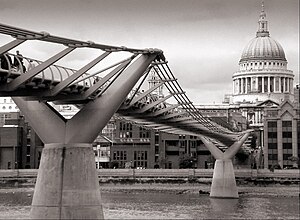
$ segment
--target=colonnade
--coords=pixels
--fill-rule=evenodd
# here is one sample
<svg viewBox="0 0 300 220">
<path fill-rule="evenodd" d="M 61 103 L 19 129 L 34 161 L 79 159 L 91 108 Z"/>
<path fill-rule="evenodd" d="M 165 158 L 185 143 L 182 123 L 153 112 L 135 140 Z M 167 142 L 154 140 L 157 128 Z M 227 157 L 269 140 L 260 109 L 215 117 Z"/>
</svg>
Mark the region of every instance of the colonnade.
<svg viewBox="0 0 300 220">
<path fill-rule="evenodd" d="M 254 109 L 248 109 L 251 111 L 243 111 L 242 114 L 250 123 L 252 125 L 258 125 L 263 123 L 263 109 L 260 109 L 256 108 Z"/>
<path fill-rule="evenodd" d="M 252 76 L 250 77 L 236 77 L 233 81 L 233 93 L 236 94 L 245 94 L 254 92 L 265 93 L 269 93 L 273 92 L 278 93 L 285 93 L 283 92 L 293 93 L 293 79 L 292 77 L 272 76 Z"/>
</svg>

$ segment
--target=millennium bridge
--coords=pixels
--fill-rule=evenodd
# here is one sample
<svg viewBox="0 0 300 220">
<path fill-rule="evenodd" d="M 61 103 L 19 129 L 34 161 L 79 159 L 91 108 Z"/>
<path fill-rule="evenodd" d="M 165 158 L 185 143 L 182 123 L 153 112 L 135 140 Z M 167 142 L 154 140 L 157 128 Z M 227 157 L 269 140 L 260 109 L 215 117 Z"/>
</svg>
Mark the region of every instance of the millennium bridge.
<svg viewBox="0 0 300 220">
<path fill-rule="evenodd" d="M 210 196 L 221 198 L 238 198 L 238 195 L 232 163 L 232 158 L 248 137 L 251 131 L 240 133 L 233 132 L 217 124 L 208 118 L 201 115 L 183 90 L 171 69 L 162 50 L 149 48 L 145 49 L 138 49 L 100 44 L 90 41 L 80 41 L 51 35 L 46 32 L 37 32 L 7 25 L 0 23 L 0 34 L 13 38 L 8 43 L 0 45 L 0 57 L 1 61 L 0 76 L 0 96 L 8 96 L 12 98 L 45 145 L 42 155 L 30 215 L 32 219 L 104 219 L 102 205 L 93 154 L 92 143 L 114 114 L 139 126 L 165 132 L 198 136 L 216 159 Z M 45 60 L 41 60 L 10 53 L 10 51 L 20 45 L 25 46 L 27 41 L 36 41 L 51 45 L 59 45 L 65 47 L 54 55 Z M 75 51 L 85 49 L 98 56 L 77 70 L 58 65 L 58 61 L 63 62 L 63 58 Z M 52 103 L 56 105 L 72 104 L 77 106 L 80 110 L 70 119 L 66 119 L 55 110 Z M 145 80 L 152 70 L 160 80 L 156 85 L 150 88 L 144 89 Z M 161 86 L 167 88 L 169 94 L 158 96 L 155 92 Z M 225 152 L 217 146 L 224 145 L 228 147 Z M 103 66 L 96 71 L 92 71 L 97 64 Z"/>
</svg>

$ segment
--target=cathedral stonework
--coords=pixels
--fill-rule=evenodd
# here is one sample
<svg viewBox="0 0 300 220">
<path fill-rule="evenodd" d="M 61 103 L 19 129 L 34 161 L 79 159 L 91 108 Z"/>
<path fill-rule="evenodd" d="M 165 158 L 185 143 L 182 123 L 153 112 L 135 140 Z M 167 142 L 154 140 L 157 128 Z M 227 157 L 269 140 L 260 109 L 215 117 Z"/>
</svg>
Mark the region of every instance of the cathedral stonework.
<svg viewBox="0 0 300 220">
<path fill-rule="evenodd" d="M 266 14 L 262 3 L 262 9 L 260 14 L 258 23 L 259 25 L 256 37 L 249 42 L 244 49 L 239 63 L 239 70 L 233 74 L 233 93 L 232 100 L 233 104 L 248 103 L 257 103 L 269 100 L 278 104 L 288 99 L 292 102 L 294 101 L 293 88 L 293 84 L 294 76 L 292 71 L 287 69 L 287 62 L 283 48 L 277 41 L 271 38 L 268 28 L 268 22 L 266 19 Z"/>
</svg>

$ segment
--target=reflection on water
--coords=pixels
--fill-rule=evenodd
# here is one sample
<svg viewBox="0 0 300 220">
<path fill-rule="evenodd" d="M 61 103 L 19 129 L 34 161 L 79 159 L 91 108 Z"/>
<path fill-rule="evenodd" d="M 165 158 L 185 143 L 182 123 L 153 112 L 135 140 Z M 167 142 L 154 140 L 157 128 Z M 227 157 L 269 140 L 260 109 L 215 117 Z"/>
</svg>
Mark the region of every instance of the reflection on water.
<svg viewBox="0 0 300 220">
<path fill-rule="evenodd" d="M 195 193 L 187 193 L 179 194 L 175 192 L 161 192 L 137 191 L 105 191 L 101 193 L 103 202 L 105 218 L 108 219 L 299 219 L 299 199 L 298 195 L 285 197 L 285 195 L 276 196 L 272 195 L 241 195 L 239 199 L 221 199 L 211 198 L 207 195 L 199 195 Z M 0 219 L 28 219 L 32 197 L 33 189 L 19 189 L 17 190 L 11 189 L 7 191 L 0 189 Z"/>
</svg>

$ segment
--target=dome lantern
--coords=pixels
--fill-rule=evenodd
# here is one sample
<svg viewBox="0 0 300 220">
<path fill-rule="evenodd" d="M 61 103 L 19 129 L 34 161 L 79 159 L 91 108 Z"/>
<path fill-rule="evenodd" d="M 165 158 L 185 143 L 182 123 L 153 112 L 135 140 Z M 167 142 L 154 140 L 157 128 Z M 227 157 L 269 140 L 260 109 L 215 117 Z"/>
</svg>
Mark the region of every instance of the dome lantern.
<svg viewBox="0 0 300 220">
<path fill-rule="evenodd" d="M 259 24 L 259 28 L 256 35 L 258 37 L 269 37 L 268 24 L 267 20 L 266 19 L 266 14 L 264 10 L 264 1 L 262 1 L 262 7 L 259 20 L 258 23 Z"/>
<path fill-rule="evenodd" d="M 259 27 L 256 33 L 256 38 L 252 39 L 247 45 L 244 49 L 240 60 L 240 63 L 245 61 L 254 60 L 275 60 L 282 61 L 286 62 L 285 54 L 283 49 L 281 45 L 275 40 L 271 38 L 269 33 L 268 26 L 268 22 L 266 19 L 266 13 L 264 9 L 264 2 L 262 2 L 262 8 L 260 14 L 258 23 Z"/>
</svg>

